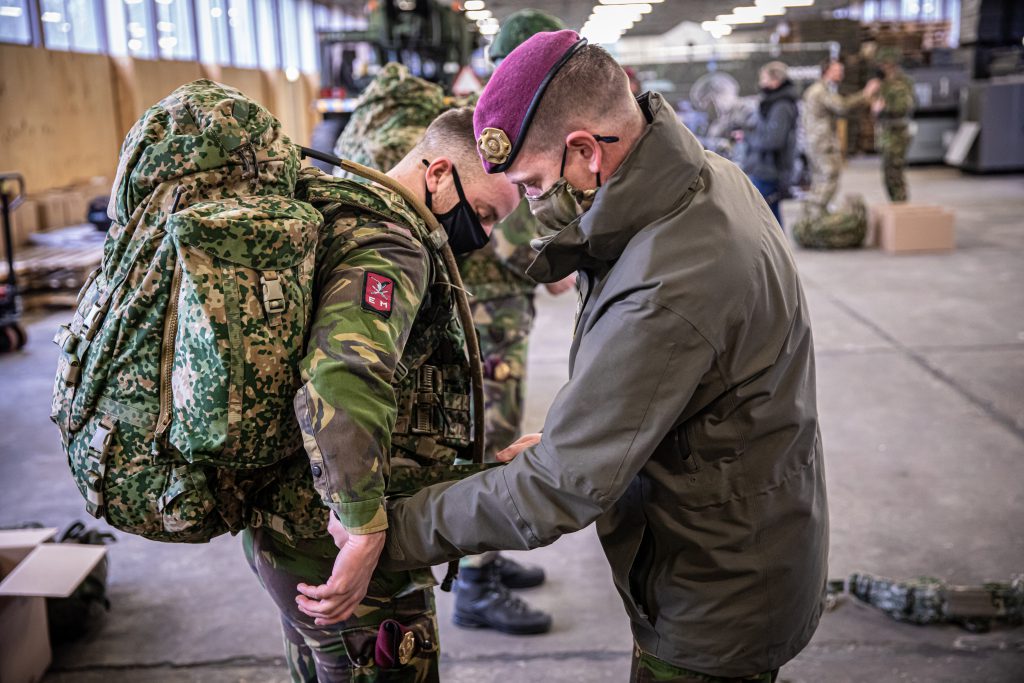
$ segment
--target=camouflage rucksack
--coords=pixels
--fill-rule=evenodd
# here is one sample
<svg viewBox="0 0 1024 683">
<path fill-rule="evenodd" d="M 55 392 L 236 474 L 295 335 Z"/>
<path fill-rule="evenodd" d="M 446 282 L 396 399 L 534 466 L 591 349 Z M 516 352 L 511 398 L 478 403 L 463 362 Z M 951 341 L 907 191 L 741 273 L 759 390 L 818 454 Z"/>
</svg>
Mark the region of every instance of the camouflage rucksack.
<svg viewBox="0 0 1024 683">
<path fill-rule="evenodd" d="M 51 418 L 59 425 L 70 467 L 90 513 L 123 530 L 160 541 L 203 542 L 219 534 L 244 528 L 251 519 L 245 498 L 262 484 L 263 469 L 303 449 L 291 402 L 299 384 L 298 363 L 304 352 L 304 332 L 310 315 L 316 239 L 322 216 L 308 204 L 293 198 L 299 166 L 299 154 L 271 114 L 236 90 L 205 79 L 183 86 L 146 112 L 130 131 L 123 145 L 109 210 L 113 223 L 105 243 L 102 263 L 81 292 L 74 318 L 54 339 L 62 349 L 54 390 Z"/>
<path fill-rule="evenodd" d="M 867 234 L 867 211 L 863 198 L 856 195 L 849 195 L 840 209 L 834 212 L 823 211 L 815 207 L 807 209 L 793 227 L 793 237 L 801 247 L 816 249 L 837 249 L 861 247 Z"/>
</svg>

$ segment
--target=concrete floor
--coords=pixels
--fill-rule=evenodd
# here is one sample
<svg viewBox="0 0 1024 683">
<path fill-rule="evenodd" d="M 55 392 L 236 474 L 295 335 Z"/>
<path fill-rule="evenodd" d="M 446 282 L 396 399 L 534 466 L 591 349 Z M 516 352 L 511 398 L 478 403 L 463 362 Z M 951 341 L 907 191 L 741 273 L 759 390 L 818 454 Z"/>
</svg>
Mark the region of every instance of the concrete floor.
<svg viewBox="0 0 1024 683">
<path fill-rule="evenodd" d="M 796 252 L 812 309 L 818 358 L 819 398 L 826 451 L 832 523 L 831 574 L 837 577 L 859 570 L 902 578 L 928 574 L 965 584 L 1024 571 L 1024 329 L 1024 180 L 1019 176 L 969 177 L 943 167 L 910 171 L 913 199 L 944 204 L 957 210 L 958 250 L 949 254 L 891 257 L 874 251 Z M 203 547 L 167 546 L 123 535 L 110 550 L 112 610 L 101 628 L 84 642 L 58 650 L 47 682 L 284 681 L 276 612 L 249 572 L 236 539 L 223 538 Z M 630 641 L 626 618 L 591 528 L 527 555 L 548 570 L 549 583 L 525 594 L 531 602 L 555 614 L 552 634 L 524 639 L 458 629 L 450 624 L 451 596 L 440 594 L 444 680 L 469 683 L 547 681 L 623 681 L 627 678 Z M 977 636 L 955 628 L 900 625 L 869 609 L 847 604 L 826 615 L 811 645 L 781 672 L 784 681 L 1024 681 L 1024 629 L 1003 629 Z M 36 520 L 59 527 L 86 514 L 60 455 L 57 433 L 47 419 L 56 349 L 48 340 L 63 314 L 32 319 L 30 346 L 22 353 L 0 359 L 0 525 Z M 541 297 L 529 368 L 528 429 L 536 429 L 565 375 L 574 297 Z M 883 198 L 876 159 L 853 161 L 843 184 L 876 202 Z"/>
</svg>

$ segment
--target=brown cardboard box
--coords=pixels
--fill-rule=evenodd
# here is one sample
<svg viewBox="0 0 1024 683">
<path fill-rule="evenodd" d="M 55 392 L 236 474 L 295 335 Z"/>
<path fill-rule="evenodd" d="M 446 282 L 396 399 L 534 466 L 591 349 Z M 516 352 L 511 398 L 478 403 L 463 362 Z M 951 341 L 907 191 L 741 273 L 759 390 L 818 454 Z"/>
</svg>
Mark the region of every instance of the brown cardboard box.
<svg viewBox="0 0 1024 683">
<path fill-rule="evenodd" d="M 89 201 L 87 188 L 79 186 L 68 188 L 61 192 L 61 196 L 64 202 L 64 214 L 66 225 L 78 225 L 86 222 L 87 206 Z"/>
<path fill-rule="evenodd" d="M 954 212 L 946 208 L 932 205 L 906 204 L 902 203 L 873 206 L 871 210 L 871 223 L 867 243 L 876 243 L 883 250 L 889 253 L 921 252 L 928 251 L 946 251 L 955 249 Z"/>
<path fill-rule="evenodd" d="M 106 551 L 104 546 L 44 543 L 56 533 L 57 529 L 25 529 L 21 530 L 0 531 L 0 645 L 0 683 L 36 683 L 41 680 L 50 664 L 52 656 L 48 632 L 45 597 L 68 597 L 103 557 Z"/>
<path fill-rule="evenodd" d="M 56 190 L 51 190 L 33 195 L 33 199 L 38 207 L 39 230 L 46 231 L 68 226 L 67 217 L 67 201 L 62 191 Z"/>
<path fill-rule="evenodd" d="M 11 229 L 14 246 L 16 250 L 26 244 L 32 234 L 38 231 L 38 208 L 35 202 L 31 200 L 24 200 L 11 214 Z M 6 244 L 2 224 L 0 224 L 0 256 L 6 257 Z"/>
</svg>

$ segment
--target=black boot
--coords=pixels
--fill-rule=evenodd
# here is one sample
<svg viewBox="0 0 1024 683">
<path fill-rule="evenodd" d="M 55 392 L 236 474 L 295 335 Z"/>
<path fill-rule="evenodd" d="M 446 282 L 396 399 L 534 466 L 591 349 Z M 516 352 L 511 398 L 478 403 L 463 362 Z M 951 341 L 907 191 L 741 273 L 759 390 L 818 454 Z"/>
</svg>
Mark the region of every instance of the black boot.
<svg viewBox="0 0 1024 683">
<path fill-rule="evenodd" d="M 545 571 L 540 567 L 524 565 L 502 555 L 498 555 L 494 562 L 499 574 L 500 582 L 509 589 L 520 589 L 529 588 L 541 585 L 545 580 Z"/>
<path fill-rule="evenodd" d="M 540 634 L 550 630 L 552 622 L 550 615 L 531 608 L 502 584 L 496 563 L 492 562 L 480 568 L 462 568 L 454 585 L 455 601 L 453 620 L 456 625 L 468 628 L 491 628 L 501 632 L 515 635 Z"/>
</svg>

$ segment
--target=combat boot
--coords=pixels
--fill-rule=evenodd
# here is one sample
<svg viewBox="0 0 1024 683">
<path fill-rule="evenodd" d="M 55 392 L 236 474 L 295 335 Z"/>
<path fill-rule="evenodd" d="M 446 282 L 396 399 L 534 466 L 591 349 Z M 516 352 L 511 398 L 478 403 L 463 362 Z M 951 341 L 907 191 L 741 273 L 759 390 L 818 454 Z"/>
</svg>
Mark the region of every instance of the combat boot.
<svg viewBox="0 0 1024 683">
<path fill-rule="evenodd" d="M 540 634 L 550 630 L 552 623 L 550 615 L 532 608 L 508 589 L 501 581 L 495 561 L 479 568 L 462 568 L 454 585 L 455 601 L 453 621 L 456 625 L 467 628 L 491 628 L 500 632 L 515 635 Z"/>
<path fill-rule="evenodd" d="M 524 565 L 502 555 L 498 555 L 493 562 L 499 574 L 499 579 L 504 586 L 511 589 L 521 589 L 539 586 L 545 581 L 545 573 L 542 568 L 530 565 Z"/>
</svg>

